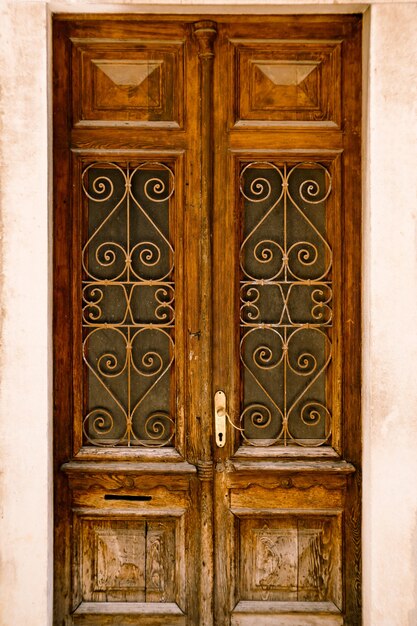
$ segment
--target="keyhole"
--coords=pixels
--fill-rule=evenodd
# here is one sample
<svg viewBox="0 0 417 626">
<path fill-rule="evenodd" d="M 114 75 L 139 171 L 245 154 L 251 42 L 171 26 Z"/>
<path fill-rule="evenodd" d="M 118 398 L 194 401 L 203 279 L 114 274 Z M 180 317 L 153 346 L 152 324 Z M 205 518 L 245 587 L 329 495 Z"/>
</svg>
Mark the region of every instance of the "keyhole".
<svg viewBox="0 0 417 626">
<path fill-rule="evenodd" d="M 223 433 L 219 432 L 218 435 L 219 442 L 221 443 L 223 438 Z"/>
</svg>

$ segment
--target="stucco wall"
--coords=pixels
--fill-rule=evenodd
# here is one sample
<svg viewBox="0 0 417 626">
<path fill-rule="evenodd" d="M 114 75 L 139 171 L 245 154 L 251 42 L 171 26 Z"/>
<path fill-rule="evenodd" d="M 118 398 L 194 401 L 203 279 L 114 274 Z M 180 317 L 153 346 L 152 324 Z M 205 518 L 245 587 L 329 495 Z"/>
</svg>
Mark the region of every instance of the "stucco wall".
<svg viewBox="0 0 417 626">
<path fill-rule="evenodd" d="M 417 34 L 417 2 L 374 2 L 366 15 L 365 45 L 367 62 L 365 99 L 364 278 L 364 384 L 363 388 L 364 484 L 364 626 L 417 626 L 417 253 Z M 48 31 L 51 10 L 143 10 L 127 0 L 116 6 L 91 2 L 48 4 L 43 1 L 4 0 L 0 7 L 0 132 L 1 288 L 0 509 L 0 625 L 5 626 L 51 626 L 51 470 L 50 321 L 49 189 L 48 166 L 49 160 Z M 229 1 L 229 10 L 306 12 L 366 9 L 366 5 L 317 1 L 266 3 L 244 0 L 239 10 Z M 165 11 L 200 10 L 189 0 L 165 4 Z M 206 9 L 218 10 L 225 2 L 211 3 Z M 149 2 L 148 9 L 155 10 L 158 4 Z"/>
<path fill-rule="evenodd" d="M 50 482 L 50 397 L 49 388 L 50 332 L 48 325 L 49 308 L 48 231 L 48 132 L 46 7 L 41 3 L 17 3 L 1 4 L 0 23 L 1 50 L 0 73 L 1 97 L 0 138 L 0 202 L 2 231 L 1 254 L 1 317 L 0 464 L 0 626 L 47 626 L 50 609 L 50 542 L 52 486 Z"/>
<path fill-rule="evenodd" d="M 366 625 L 379 626 L 417 626 L 417 313 L 417 61 L 417 4 L 387 4 L 373 6 L 371 14 L 367 168 L 366 213 L 364 236 L 365 272 L 364 416 L 364 553 Z"/>
</svg>

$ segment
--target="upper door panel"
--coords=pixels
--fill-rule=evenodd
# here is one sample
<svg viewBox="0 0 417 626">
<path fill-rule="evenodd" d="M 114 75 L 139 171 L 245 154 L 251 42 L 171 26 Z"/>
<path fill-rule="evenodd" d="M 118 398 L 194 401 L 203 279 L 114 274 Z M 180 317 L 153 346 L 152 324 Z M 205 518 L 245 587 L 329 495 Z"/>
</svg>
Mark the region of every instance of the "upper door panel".
<svg viewBox="0 0 417 626">
<path fill-rule="evenodd" d="M 73 100 L 74 122 L 75 126 L 88 126 L 92 127 L 117 125 L 127 127 L 182 128 L 184 119 L 184 40 L 181 32 L 167 34 L 175 35 L 176 39 L 155 40 L 149 32 L 135 39 L 105 40 L 98 38 L 73 38 L 72 60 L 74 83 Z"/>
</svg>

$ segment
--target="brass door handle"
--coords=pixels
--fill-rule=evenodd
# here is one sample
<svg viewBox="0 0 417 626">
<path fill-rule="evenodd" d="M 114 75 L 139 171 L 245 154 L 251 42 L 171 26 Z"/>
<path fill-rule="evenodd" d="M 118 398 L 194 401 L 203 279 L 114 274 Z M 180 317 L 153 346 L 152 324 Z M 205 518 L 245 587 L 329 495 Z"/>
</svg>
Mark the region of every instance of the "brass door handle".
<svg viewBox="0 0 417 626">
<path fill-rule="evenodd" d="M 215 430 L 215 435 L 216 445 L 219 447 L 224 447 L 226 440 L 226 418 L 227 414 L 226 407 L 226 395 L 222 390 L 218 390 L 215 394 L 214 399 L 214 408 Z"/>
</svg>

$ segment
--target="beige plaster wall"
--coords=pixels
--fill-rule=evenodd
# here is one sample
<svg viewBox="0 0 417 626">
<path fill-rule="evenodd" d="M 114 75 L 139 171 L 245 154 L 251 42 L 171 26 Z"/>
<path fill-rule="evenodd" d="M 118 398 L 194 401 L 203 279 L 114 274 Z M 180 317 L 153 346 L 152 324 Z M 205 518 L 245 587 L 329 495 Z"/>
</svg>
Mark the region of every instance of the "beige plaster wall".
<svg viewBox="0 0 417 626">
<path fill-rule="evenodd" d="M 368 177 L 366 216 L 364 238 L 365 263 L 364 426 L 364 518 L 365 624 L 374 626 L 417 626 L 417 183 L 417 4 L 387 4 L 373 6 L 371 16 L 367 173 Z"/>
<path fill-rule="evenodd" d="M 417 305 L 417 63 L 417 2 L 374 2 L 366 17 L 369 38 L 366 110 L 364 216 L 364 532 L 364 626 L 416 626 L 417 622 Z M 117 5 L 89 1 L 46 4 L 43 0 L 0 0 L 0 171 L 1 249 L 0 462 L 0 626 L 51 626 L 51 442 L 49 265 L 48 92 L 48 27 L 51 10 L 127 10 L 202 11 L 192 0 L 166 2 L 163 7 L 152 1 L 140 6 L 126 0 Z M 354 4 L 315 0 L 267 2 L 243 0 L 226 4 L 229 11 L 300 12 L 366 10 L 366 4 L 360 0 Z M 226 3 L 220 0 L 207 4 L 205 10 L 219 11 Z"/>
<path fill-rule="evenodd" d="M 48 293 L 48 143 L 46 10 L 44 4 L 32 3 L 0 3 L 0 202 L 2 233 L 1 248 L 1 273 L 0 438 L 0 626 L 47 626 L 49 621 L 50 538 L 52 489 L 50 483 L 50 427 Z"/>
</svg>

